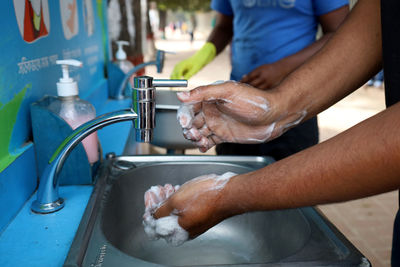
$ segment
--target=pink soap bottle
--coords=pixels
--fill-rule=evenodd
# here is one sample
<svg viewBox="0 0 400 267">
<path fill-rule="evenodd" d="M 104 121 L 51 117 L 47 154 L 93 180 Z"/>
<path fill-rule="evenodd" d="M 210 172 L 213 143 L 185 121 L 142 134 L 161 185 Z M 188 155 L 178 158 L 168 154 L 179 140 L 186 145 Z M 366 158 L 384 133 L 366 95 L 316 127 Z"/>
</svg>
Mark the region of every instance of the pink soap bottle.
<svg viewBox="0 0 400 267">
<path fill-rule="evenodd" d="M 82 62 L 71 59 L 66 60 L 57 60 L 56 63 L 61 65 L 63 76 L 57 84 L 57 91 L 60 101 L 59 116 L 65 120 L 70 125 L 72 129 L 75 129 L 84 123 L 95 118 L 96 114 L 94 106 L 89 102 L 79 98 L 77 82 L 72 79 L 69 75 L 68 66 L 82 67 Z M 90 164 L 92 164 L 99 160 L 99 143 L 97 133 L 97 131 L 85 138 L 82 142 Z"/>
</svg>

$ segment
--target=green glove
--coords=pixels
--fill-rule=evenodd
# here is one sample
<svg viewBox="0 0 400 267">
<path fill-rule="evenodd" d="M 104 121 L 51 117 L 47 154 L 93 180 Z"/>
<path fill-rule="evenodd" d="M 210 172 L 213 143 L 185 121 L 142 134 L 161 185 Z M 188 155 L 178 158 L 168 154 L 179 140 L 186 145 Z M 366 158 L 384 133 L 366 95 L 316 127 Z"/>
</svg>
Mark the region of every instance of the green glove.
<svg viewBox="0 0 400 267">
<path fill-rule="evenodd" d="M 204 46 L 191 57 L 176 64 L 171 74 L 170 78 L 173 79 L 182 79 L 180 78 L 188 79 L 202 69 L 203 67 L 214 59 L 216 55 L 216 48 L 214 44 L 208 41 Z"/>
</svg>

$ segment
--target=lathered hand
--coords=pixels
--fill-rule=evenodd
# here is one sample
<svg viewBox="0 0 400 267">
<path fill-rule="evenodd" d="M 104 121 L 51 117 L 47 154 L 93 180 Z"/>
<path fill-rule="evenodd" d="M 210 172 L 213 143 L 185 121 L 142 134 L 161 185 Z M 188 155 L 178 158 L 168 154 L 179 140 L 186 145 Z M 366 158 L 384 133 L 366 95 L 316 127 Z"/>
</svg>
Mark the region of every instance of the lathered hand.
<svg viewBox="0 0 400 267">
<path fill-rule="evenodd" d="M 179 189 L 163 202 L 159 208 L 154 212 L 154 217 L 160 220 L 172 215 L 177 216 L 179 225 L 188 232 L 190 238 L 193 238 L 201 234 L 224 219 L 232 215 L 232 209 L 221 200 L 224 193 L 224 189 L 230 179 L 237 174 L 230 172 L 228 172 L 221 175 L 211 174 L 198 177 L 191 180 L 182 185 Z"/>
<path fill-rule="evenodd" d="M 249 144 L 266 142 L 279 136 L 285 131 L 301 122 L 307 113 L 306 111 L 296 111 L 292 113 L 286 108 L 287 102 L 278 91 L 274 90 L 268 91 L 263 91 L 245 84 L 231 81 L 216 85 L 201 86 L 188 92 L 177 93 L 178 98 L 183 104 L 178 112 L 178 120 L 182 127 L 184 136 L 195 143 L 203 153 L 215 145 L 226 142 Z"/>
</svg>

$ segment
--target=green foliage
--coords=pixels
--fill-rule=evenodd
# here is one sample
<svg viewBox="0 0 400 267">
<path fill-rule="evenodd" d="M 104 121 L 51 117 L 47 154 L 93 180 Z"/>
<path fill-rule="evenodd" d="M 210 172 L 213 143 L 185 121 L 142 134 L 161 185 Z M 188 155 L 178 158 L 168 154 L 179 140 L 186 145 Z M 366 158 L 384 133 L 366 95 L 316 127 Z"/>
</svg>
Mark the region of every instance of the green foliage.
<svg viewBox="0 0 400 267">
<path fill-rule="evenodd" d="M 210 4 L 211 0 L 154 0 L 157 4 L 158 9 L 163 10 L 164 10 L 170 9 L 175 11 L 177 10 L 188 11 L 194 12 L 192 11 L 209 11 L 210 9 Z"/>
</svg>

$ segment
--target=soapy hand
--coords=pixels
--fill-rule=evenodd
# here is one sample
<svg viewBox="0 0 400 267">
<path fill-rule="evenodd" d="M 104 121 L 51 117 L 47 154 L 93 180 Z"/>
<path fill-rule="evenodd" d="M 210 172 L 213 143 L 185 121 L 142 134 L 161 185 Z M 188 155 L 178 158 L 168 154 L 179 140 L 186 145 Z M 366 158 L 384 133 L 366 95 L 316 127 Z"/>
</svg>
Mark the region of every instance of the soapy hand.
<svg viewBox="0 0 400 267">
<path fill-rule="evenodd" d="M 301 122 L 307 113 L 306 111 L 290 113 L 286 107 L 286 100 L 281 98 L 279 92 L 271 91 L 263 91 L 245 84 L 230 81 L 216 85 L 201 86 L 188 92 L 182 92 L 177 94 L 178 98 L 183 104 L 177 114 L 177 118 L 183 130 L 184 136 L 196 144 L 203 153 L 215 145 L 225 142 L 248 144 L 261 143 L 271 140 L 279 136 L 287 130 Z"/>
<path fill-rule="evenodd" d="M 175 191 L 179 189 L 179 186 L 175 186 L 175 187 L 170 184 L 166 184 L 165 186 L 153 186 L 145 192 L 144 198 L 145 202 L 145 212 L 143 216 L 143 221 L 144 229 L 148 237 L 152 240 L 156 240 L 160 238 L 164 238 L 168 243 L 174 246 L 178 246 L 182 244 L 187 241 L 189 237 L 187 232 L 183 228 L 179 226 L 178 222 L 178 218 L 176 214 L 171 213 L 164 217 L 157 220 L 153 216 L 153 214 L 161 204 L 169 198 Z"/>
<path fill-rule="evenodd" d="M 198 177 L 191 180 L 182 185 L 179 190 L 173 189 L 172 185 L 160 186 L 153 190 L 147 191 L 145 195 L 146 211 L 144 218 L 144 223 L 145 227 L 151 227 L 148 216 L 151 216 L 154 225 L 159 225 L 154 227 L 157 237 L 165 238 L 168 242 L 174 245 L 180 245 L 189 238 L 193 238 L 201 234 L 224 219 L 232 215 L 232 209 L 226 206 L 220 200 L 226 185 L 232 177 L 237 174 L 228 172 L 221 175 L 211 174 Z M 165 228 L 168 223 L 172 224 L 180 230 L 169 231 L 169 237 L 163 233 L 159 234 L 159 228 Z M 176 220 L 176 224 L 171 222 L 171 216 Z M 152 208 L 154 203 L 158 207 Z M 183 230 L 187 235 L 182 235 Z M 149 234 L 149 230 L 145 231 Z M 146 212 L 151 209 L 151 212 Z"/>
</svg>

